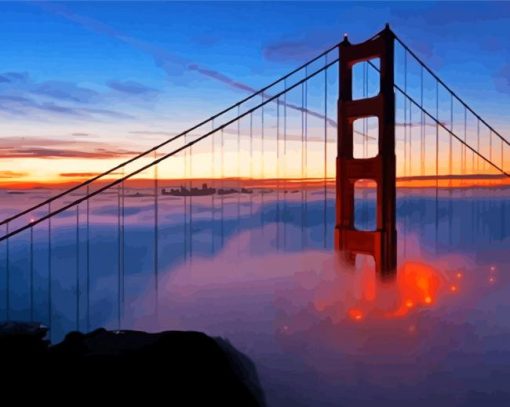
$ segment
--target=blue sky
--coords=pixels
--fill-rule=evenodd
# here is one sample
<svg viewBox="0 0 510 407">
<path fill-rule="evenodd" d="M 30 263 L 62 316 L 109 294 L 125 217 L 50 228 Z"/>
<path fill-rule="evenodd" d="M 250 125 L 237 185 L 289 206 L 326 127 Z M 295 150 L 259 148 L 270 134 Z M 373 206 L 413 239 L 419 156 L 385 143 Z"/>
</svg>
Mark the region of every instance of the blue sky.
<svg viewBox="0 0 510 407">
<path fill-rule="evenodd" d="M 154 142 L 154 136 L 133 135 L 132 131 L 171 132 L 178 131 L 247 95 L 243 90 L 233 89 L 190 68 L 196 65 L 215 71 L 255 88 L 261 87 L 340 40 L 346 31 L 354 43 L 367 39 L 389 22 L 396 33 L 422 57 L 455 90 L 480 113 L 496 126 L 505 122 L 510 102 L 510 2 L 400 2 L 396 3 L 302 2 L 259 3 L 255 2 L 183 2 L 179 3 L 137 2 L 10 2 L 2 3 L 0 18 L 0 35 L 3 39 L 0 72 L 0 115 L 3 122 L 2 137 L 48 140 L 60 140 L 62 148 L 70 139 L 83 138 L 104 150 L 113 152 L 121 141 L 126 154 Z"/>
</svg>

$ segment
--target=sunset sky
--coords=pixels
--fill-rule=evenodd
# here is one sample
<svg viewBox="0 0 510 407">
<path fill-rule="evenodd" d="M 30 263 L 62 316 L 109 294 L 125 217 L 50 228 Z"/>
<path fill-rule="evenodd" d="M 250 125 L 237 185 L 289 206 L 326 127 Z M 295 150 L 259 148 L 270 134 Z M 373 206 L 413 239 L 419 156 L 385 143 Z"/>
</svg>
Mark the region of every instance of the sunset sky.
<svg viewBox="0 0 510 407">
<path fill-rule="evenodd" d="M 395 32 L 483 117 L 505 135 L 509 130 L 508 115 L 510 103 L 510 50 L 510 3 L 415 3 L 323 3 L 313 2 L 255 3 L 249 2 L 227 3 L 94 2 L 88 3 L 3 2 L 0 17 L 0 35 L 3 40 L 0 73 L 0 115 L 2 120 L 0 154 L 0 183 L 61 181 L 89 175 L 108 168 L 132 155 L 160 142 L 247 95 L 246 91 L 233 87 L 203 72 L 215 72 L 253 88 L 260 88 L 339 41 L 346 32 L 354 43 L 367 39 L 389 22 Z M 264 175 L 276 176 L 277 167 L 267 166 Z M 310 167 L 309 175 L 320 175 L 321 168 Z M 238 159 L 232 151 L 231 166 Z M 202 161 L 208 163 L 211 159 L 204 154 Z"/>
</svg>

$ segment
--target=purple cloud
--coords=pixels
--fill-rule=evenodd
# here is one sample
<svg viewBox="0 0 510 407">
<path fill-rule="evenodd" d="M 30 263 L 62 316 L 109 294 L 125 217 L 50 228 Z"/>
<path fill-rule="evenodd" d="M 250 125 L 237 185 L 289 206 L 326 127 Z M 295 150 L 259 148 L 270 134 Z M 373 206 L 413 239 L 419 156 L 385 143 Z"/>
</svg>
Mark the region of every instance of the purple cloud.
<svg viewBox="0 0 510 407">
<path fill-rule="evenodd" d="M 258 90 L 247 84 L 242 83 L 216 70 L 193 63 L 171 53 L 160 47 L 155 46 L 145 41 L 139 40 L 110 27 L 103 23 L 87 17 L 76 14 L 65 7 L 54 3 L 45 3 L 37 3 L 37 5 L 49 11 L 59 15 L 88 29 L 94 32 L 109 36 L 118 40 L 146 53 L 152 57 L 157 65 L 162 69 L 170 76 L 174 75 L 176 70 L 183 71 L 187 70 L 196 72 L 204 76 L 222 83 L 232 88 L 244 91 L 249 93 L 253 93 Z M 306 37 L 310 40 L 310 48 L 320 49 L 323 47 L 318 44 L 324 41 L 323 37 L 326 32 Z M 286 106 L 294 110 L 301 111 L 305 111 L 303 108 L 291 103 L 287 103 Z M 311 115 L 318 118 L 325 119 L 322 114 L 310 110 L 306 110 Z M 327 117 L 328 122 L 333 125 L 337 123 L 332 119 Z M 284 101 L 278 101 L 278 104 L 284 105 Z M 265 96 L 270 97 L 267 93 Z"/>
<path fill-rule="evenodd" d="M 301 41 L 283 41 L 266 46 L 263 50 L 263 57 L 269 61 L 276 62 L 292 62 L 308 60 L 317 54 L 317 46 L 314 44 Z"/>
<path fill-rule="evenodd" d="M 0 83 L 8 83 L 23 82 L 27 82 L 29 81 L 29 77 L 28 73 L 24 72 L 7 72 L 0 74 Z"/>
<path fill-rule="evenodd" d="M 497 90 L 501 92 L 508 93 L 510 93 L 510 64 L 505 64 L 502 68 L 497 71 L 493 76 L 496 86 Z"/>
<path fill-rule="evenodd" d="M 31 91 L 32 93 L 52 98 L 54 99 L 70 101 L 80 103 L 88 103 L 94 101 L 99 97 L 99 93 L 93 90 L 83 87 L 82 87 L 70 82 L 54 81 L 48 81 L 36 85 Z"/>
<path fill-rule="evenodd" d="M 155 89 L 134 81 L 126 81 L 112 80 L 107 82 L 107 86 L 116 91 L 127 94 L 134 95 L 144 95 L 157 93 L 158 91 Z"/>
<path fill-rule="evenodd" d="M 468 23 L 486 21 L 492 21 L 502 19 L 509 19 L 510 13 L 510 3 L 500 2 L 485 7 L 481 7 L 475 3 L 471 4 L 468 2 L 435 2 L 437 3 L 421 4 L 422 9 L 418 13 L 415 7 L 397 8 L 392 10 L 392 14 L 403 21 L 409 20 L 419 19 L 431 25 L 445 27 L 447 28 L 451 23 Z"/>
<path fill-rule="evenodd" d="M 91 158 L 100 159 L 115 158 L 134 155 L 137 152 L 127 150 L 119 149 L 114 145 L 98 142 L 90 142 L 86 141 L 78 142 L 74 140 L 62 140 L 50 138 L 28 137 L 8 137 L 3 139 L 3 143 L 0 147 L 0 158 L 45 158 L 49 159 L 60 158 Z"/>
<path fill-rule="evenodd" d="M 21 116 L 25 116 L 35 112 L 38 113 L 48 113 L 63 116 L 70 116 L 79 118 L 88 119 L 98 116 L 111 118 L 132 119 L 133 116 L 108 109 L 94 108 L 88 108 L 69 106 L 53 103 L 55 102 L 40 102 L 28 97 L 16 95 L 0 95 L 0 112 Z"/>
</svg>

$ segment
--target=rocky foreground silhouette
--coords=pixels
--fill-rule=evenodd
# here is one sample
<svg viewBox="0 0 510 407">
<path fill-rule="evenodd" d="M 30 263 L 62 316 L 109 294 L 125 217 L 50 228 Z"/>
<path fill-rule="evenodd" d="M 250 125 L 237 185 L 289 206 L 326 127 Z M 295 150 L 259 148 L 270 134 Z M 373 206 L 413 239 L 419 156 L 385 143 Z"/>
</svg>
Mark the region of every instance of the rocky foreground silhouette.
<svg viewBox="0 0 510 407">
<path fill-rule="evenodd" d="M 190 331 L 168 331 L 157 333 L 149 333 L 138 331 L 108 331 L 101 328 L 90 333 L 70 332 L 61 343 L 53 345 L 46 340 L 47 328 L 37 323 L 0 323 L 0 359 L 7 381 L 18 384 L 22 383 L 24 388 L 30 389 L 31 384 L 51 383 L 55 395 L 78 391 L 88 397 L 92 395 L 115 397 L 117 401 L 133 401 L 132 396 L 141 397 L 152 406 L 152 399 L 163 405 L 265 406 L 264 397 L 253 362 L 224 339 L 210 337 L 203 333 Z"/>
</svg>

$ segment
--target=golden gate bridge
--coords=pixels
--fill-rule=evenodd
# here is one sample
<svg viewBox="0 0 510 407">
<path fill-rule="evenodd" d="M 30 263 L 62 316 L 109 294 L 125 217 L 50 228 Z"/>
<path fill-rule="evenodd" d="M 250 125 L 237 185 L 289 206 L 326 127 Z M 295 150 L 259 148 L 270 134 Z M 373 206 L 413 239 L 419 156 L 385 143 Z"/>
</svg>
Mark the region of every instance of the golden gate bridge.
<svg viewBox="0 0 510 407">
<path fill-rule="evenodd" d="M 165 259 L 172 256 L 182 262 L 191 262 L 194 251 L 203 252 L 208 246 L 212 255 L 224 246 L 228 229 L 239 231 L 242 218 L 260 211 L 260 226 L 269 221 L 280 224 L 292 205 L 298 204 L 302 232 L 306 225 L 310 202 L 318 196 L 322 206 L 322 246 L 334 246 L 347 261 L 354 262 L 358 253 L 374 256 L 376 269 L 382 278 L 393 278 L 397 265 L 397 202 L 399 190 L 421 188 L 434 199 L 436 242 L 440 234 L 438 226 L 440 195 L 475 184 L 504 185 L 509 176 L 509 142 L 451 89 L 388 27 L 361 44 L 351 44 L 347 38 L 284 76 L 198 124 L 104 172 L 4 219 L 0 263 L 4 319 L 44 320 L 51 328 L 53 316 L 60 311 L 55 303 L 54 286 L 64 284 L 73 297 L 76 329 L 90 329 L 91 273 L 99 264 L 106 263 L 115 272 L 117 325 L 122 326 L 125 303 L 125 282 L 128 251 L 146 243 L 143 253 L 150 262 L 156 314 L 159 302 L 159 281 Z M 131 220 L 134 207 L 129 200 L 134 196 L 144 200 L 143 212 L 145 227 L 136 239 L 131 234 L 142 229 L 139 220 Z M 277 227 L 273 238 L 278 249 L 287 246 L 286 228 Z M 173 179 L 184 192 L 179 197 L 160 193 Z M 237 212 L 237 223 L 225 225 L 225 209 Z M 107 205 L 113 215 L 106 219 L 97 210 L 98 205 Z M 199 198 L 192 193 L 204 183 L 204 189 L 214 191 Z M 370 206 L 368 195 L 373 197 L 373 218 L 362 219 Z M 172 198 L 183 210 L 176 213 L 165 203 Z M 275 209 L 270 216 L 264 213 L 264 203 L 271 203 Z M 335 202 L 334 219 L 328 218 L 330 200 Z M 113 244 L 107 252 L 98 247 L 98 241 Z M 204 225 L 220 218 L 219 230 Z M 310 237 L 303 232 L 301 237 L 303 248 Z M 165 222 L 170 216 L 174 225 L 171 229 Z"/>
</svg>

